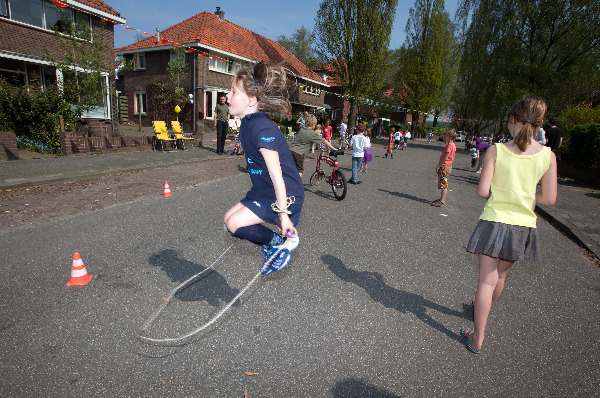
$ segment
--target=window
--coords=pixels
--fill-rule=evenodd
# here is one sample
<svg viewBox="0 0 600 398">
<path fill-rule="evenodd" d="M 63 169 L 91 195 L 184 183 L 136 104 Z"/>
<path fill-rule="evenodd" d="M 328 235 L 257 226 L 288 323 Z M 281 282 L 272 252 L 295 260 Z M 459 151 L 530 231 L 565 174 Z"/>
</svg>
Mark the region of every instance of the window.
<svg viewBox="0 0 600 398">
<path fill-rule="evenodd" d="M 209 58 L 209 70 L 224 73 L 233 74 L 237 74 L 241 64 L 232 58 L 222 57 L 212 54 Z"/>
<path fill-rule="evenodd" d="M 322 90 L 318 87 L 314 85 L 310 84 L 305 84 L 304 87 L 303 92 L 309 94 L 319 96 L 321 91 Z"/>
<path fill-rule="evenodd" d="M 134 97 L 135 101 L 134 102 L 134 114 L 136 115 L 140 114 L 138 110 L 140 105 L 140 99 L 141 101 L 142 115 L 145 115 L 147 111 L 146 106 L 146 92 L 144 91 L 136 91 Z"/>
<path fill-rule="evenodd" d="M 8 17 L 8 0 L 0 0 L 0 16 L 7 17 Z"/>
<path fill-rule="evenodd" d="M 42 2 L 39 0 L 20 0 L 18 1 L 11 1 L 10 12 L 11 10 L 11 19 L 22 22 L 32 25 L 43 27 L 43 21 Z"/>
<path fill-rule="evenodd" d="M 133 58 L 134 64 L 134 70 L 145 70 L 146 68 L 146 64 L 145 55 L 143 54 L 135 54 Z"/>
<path fill-rule="evenodd" d="M 74 11 L 74 19 L 76 35 L 82 39 L 91 40 L 91 26 L 92 28 L 91 19 L 91 15 L 78 11 Z"/>
<path fill-rule="evenodd" d="M 58 8 L 53 6 L 49 2 L 45 2 L 45 25 L 47 29 L 55 30 L 55 29 L 59 32 L 69 32 L 70 28 L 73 24 L 73 10 L 69 9 L 62 8 Z"/>
</svg>

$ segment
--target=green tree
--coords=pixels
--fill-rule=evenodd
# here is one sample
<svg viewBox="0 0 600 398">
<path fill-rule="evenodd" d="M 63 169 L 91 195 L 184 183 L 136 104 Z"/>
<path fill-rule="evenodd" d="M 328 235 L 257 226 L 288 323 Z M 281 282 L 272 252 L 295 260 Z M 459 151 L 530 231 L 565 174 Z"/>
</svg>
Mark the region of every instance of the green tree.
<svg viewBox="0 0 600 398">
<path fill-rule="evenodd" d="M 358 108 L 359 98 L 369 98 L 380 91 L 387 71 L 387 59 L 391 30 L 396 10 L 397 0 L 325 0 L 321 2 L 315 22 L 315 34 L 319 58 L 331 60 L 335 75 L 340 79 L 341 85 L 350 102 L 349 127 L 353 127 Z"/>
<path fill-rule="evenodd" d="M 588 98 L 591 88 L 600 86 L 600 1 L 546 0 L 516 0 L 511 2 L 503 0 L 462 0 L 458 15 L 464 29 L 463 55 L 460 71 L 462 86 L 458 92 L 458 105 L 466 118 L 493 118 L 501 121 L 508 106 L 525 93 L 531 92 L 541 96 L 548 102 L 550 112 L 556 114 L 570 105 L 576 104 Z"/>
<path fill-rule="evenodd" d="M 443 68 L 442 64 L 445 53 L 444 45 L 451 40 L 446 38 L 445 23 L 449 18 L 444 11 L 444 0 L 416 0 L 414 5 L 409 11 L 409 18 L 406 28 L 406 42 L 400 54 L 400 66 L 398 80 L 406 85 L 408 89 L 408 101 L 413 113 L 413 126 L 417 125 L 421 114 L 428 112 L 440 104 L 442 92 Z"/>
<path fill-rule="evenodd" d="M 302 26 L 289 38 L 283 35 L 277 36 L 277 42 L 289 51 L 308 67 L 312 68 L 317 65 L 318 61 L 315 55 L 314 45 L 315 41 L 315 35 L 309 30 L 306 27 Z"/>
<path fill-rule="evenodd" d="M 441 62 L 442 68 L 442 77 L 440 91 L 440 97 L 438 102 L 435 107 L 434 116 L 433 127 L 437 126 L 437 119 L 441 113 L 450 110 L 452 103 L 452 97 L 457 81 L 458 71 L 460 63 L 462 47 L 460 47 L 458 40 L 455 34 L 455 26 L 446 12 L 443 15 L 444 25 L 444 33 L 442 37 L 442 58 Z"/>
</svg>

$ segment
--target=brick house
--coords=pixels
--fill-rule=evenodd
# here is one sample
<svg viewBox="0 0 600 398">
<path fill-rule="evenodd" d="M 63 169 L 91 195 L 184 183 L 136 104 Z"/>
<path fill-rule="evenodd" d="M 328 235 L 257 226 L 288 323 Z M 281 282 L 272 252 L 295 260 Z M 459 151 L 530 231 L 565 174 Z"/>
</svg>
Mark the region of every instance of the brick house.
<svg viewBox="0 0 600 398">
<path fill-rule="evenodd" d="M 334 124 L 339 125 L 344 118 L 349 116 L 350 112 L 350 101 L 344 98 L 344 92 L 340 80 L 335 71 L 334 61 L 330 61 L 324 64 L 317 65 L 314 70 L 329 86 L 326 92 L 324 100 L 326 110 Z M 412 121 L 412 115 L 406 104 L 402 99 L 404 95 L 404 89 L 401 87 L 397 89 L 389 89 L 382 92 L 381 96 L 394 100 L 391 105 L 393 110 L 390 116 L 390 122 L 410 125 Z M 367 104 L 359 104 L 357 114 L 357 119 L 354 124 L 360 119 L 366 120 L 368 123 L 372 123 L 375 119 L 379 117 L 375 109 Z"/>
<path fill-rule="evenodd" d="M 101 0 L 0 0 L 0 62 L 0 76 L 12 82 L 29 86 L 35 84 L 44 87 L 50 84 L 56 84 L 65 78 L 60 70 L 56 69 L 45 56 L 47 52 L 51 57 L 64 62 L 64 49 L 52 28 L 56 28 L 61 31 L 62 24 L 85 23 L 92 28 L 93 40 L 101 40 L 106 50 L 104 56 L 106 65 L 112 67 L 114 63 L 114 24 L 121 24 L 127 22 L 116 11 Z M 99 90 L 99 102 L 103 105 L 86 116 L 90 118 L 103 119 L 111 119 L 115 116 L 112 111 L 113 101 L 110 94 L 102 95 Z M 107 69 L 100 83 L 109 86 L 110 69 Z"/>
<path fill-rule="evenodd" d="M 185 62 L 189 71 L 187 78 L 180 82 L 180 87 L 189 95 L 189 99 L 178 116 L 185 130 L 202 134 L 205 128 L 212 128 L 214 120 L 213 111 L 220 96 L 229 92 L 233 75 L 242 67 L 263 61 L 273 63 L 284 62 L 291 75 L 290 77 L 297 82 L 295 91 L 289 95 L 293 114 L 308 110 L 324 109 L 324 89 L 327 85 L 322 79 L 277 42 L 257 34 L 226 20 L 225 13 L 218 8 L 215 13 L 204 11 L 138 42 L 115 50 L 117 55 L 125 58 L 128 64 L 133 64 L 133 68 L 120 72 L 116 88 L 126 98 L 129 120 L 138 121 L 140 117 L 137 107 L 141 107 L 141 123 L 145 126 L 151 126 L 157 110 L 152 109 L 153 99 L 153 83 L 162 82 L 169 82 L 168 65 L 175 55 L 173 50 L 177 45 L 186 49 Z M 172 116 L 173 120 L 177 116 L 173 110 Z"/>
</svg>

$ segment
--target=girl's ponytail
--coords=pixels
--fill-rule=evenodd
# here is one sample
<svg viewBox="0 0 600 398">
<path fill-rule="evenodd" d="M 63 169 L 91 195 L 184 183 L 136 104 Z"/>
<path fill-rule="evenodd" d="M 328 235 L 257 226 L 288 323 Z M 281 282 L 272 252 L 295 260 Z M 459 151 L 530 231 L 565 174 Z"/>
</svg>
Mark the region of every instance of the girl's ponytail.
<svg viewBox="0 0 600 398">
<path fill-rule="evenodd" d="M 517 122 L 523 123 L 524 125 L 519 133 L 514 138 L 515 143 L 521 151 L 525 151 L 530 144 L 534 133 L 539 130 L 543 123 L 547 108 L 545 101 L 541 98 L 532 94 L 526 95 L 509 109 L 506 116 L 509 122 L 513 119 Z"/>
<path fill-rule="evenodd" d="M 514 139 L 514 141 L 517 146 L 521 151 L 525 151 L 529 146 L 534 133 L 532 122 L 526 122 L 519 133 Z"/>
</svg>

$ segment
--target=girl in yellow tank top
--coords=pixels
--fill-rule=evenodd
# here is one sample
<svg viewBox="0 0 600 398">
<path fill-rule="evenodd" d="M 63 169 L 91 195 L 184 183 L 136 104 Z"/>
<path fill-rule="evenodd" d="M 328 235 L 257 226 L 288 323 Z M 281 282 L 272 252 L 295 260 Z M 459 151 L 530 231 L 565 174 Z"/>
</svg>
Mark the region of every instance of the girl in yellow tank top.
<svg viewBox="0 0 600 398">
<path fill-rule="evenodd" d="M 477 191 L 477 195 L 488 200 L 481 215 L 480 220 L 467 246 L 467 251 L 478 254 L 479 263 L 479 281 L 473 304 L 474 328 L 463 328 L 460 332 L 466 346 L 471 352 L 479 354 L 483 343 L 487 321 L 491 308 L 501 295 L 508 271 L 516 260 L 537 261 L 541 259 L 541 250 L 536 225 L 536 217 L 534 211 L 536 203 L 549 206 L 555 204 L 557 192 L 556 161 L 554 154 L 533 139 L 533 133 L 541 127 L 547 108 L 545 102 L 539 96 L 527 95 L 511 107 L 507 114 L 508 128 L 514 139 L 505 144 L 497 144 L 487 150 L 483 169 Z M 541 179 L 541 192 L 536 192 L 536 186 Z"/>
</svg>

